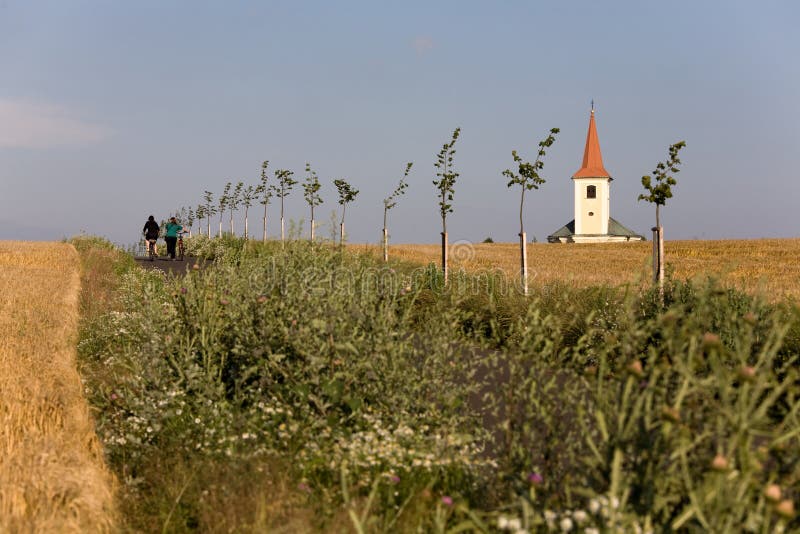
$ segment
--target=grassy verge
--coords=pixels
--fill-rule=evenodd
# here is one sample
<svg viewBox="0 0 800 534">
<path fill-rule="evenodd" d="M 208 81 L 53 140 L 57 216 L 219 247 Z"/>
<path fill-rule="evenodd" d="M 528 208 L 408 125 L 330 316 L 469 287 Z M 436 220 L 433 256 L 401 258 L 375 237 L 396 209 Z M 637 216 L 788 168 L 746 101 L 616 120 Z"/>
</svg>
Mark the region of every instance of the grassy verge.
<svg viewBox="0 0 800 534">
<path fill-rule="evenodd" d="M 232 240 L 197 240 L 192 247 L 215 262 L 174 279 L 132 268 L 119 274 L 114 307 L 87 320 L 80 347 L 107 457 L 122 483 L 122 508 L 131 530 L 234 530 L 397 531 L 599 529 L 633 530 L 666 527 L 724 531 L 747 523 L 755 532 L 798 527 L 792 508 L 800 490 L 795 451 L 799 433 L 797 313 L 714 284 L 670 283 L 663 306 L 654 292 L 603 287 L 573 288 L 553 283 L 526 300 L 508 289 L 503 278 L 456 275 L 444 291 L 437 272 L 399 263 L 387 268 L 367 256 L 342 254 L 329 247 L 298 242 L 262 245 Z"/>
</svg>

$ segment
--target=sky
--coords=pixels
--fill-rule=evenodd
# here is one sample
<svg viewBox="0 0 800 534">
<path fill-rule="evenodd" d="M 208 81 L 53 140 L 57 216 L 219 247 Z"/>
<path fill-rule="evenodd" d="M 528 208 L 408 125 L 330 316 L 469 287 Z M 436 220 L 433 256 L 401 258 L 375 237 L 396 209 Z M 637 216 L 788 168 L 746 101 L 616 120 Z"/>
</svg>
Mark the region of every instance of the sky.
<svg viewBox="0 0 800 534">
<path fill-rule="evenodd" d="M 162 219 L 182 207 L 195 209 L 208 189 L 218 198 L 226 182 L 258 183 L 262 161 L 269 160 L 269 170 L 290 169 L 301 182 L 308 161 L 320 178 L 324 203 L 316 210 L 321 235 L 329 235 L 333 211 L 340 213 L 333 179 L 344 178 L 361 192 L 345 214 L 350 242 L 379 242 L 383 219 L 383 200 L 396 186 L 408 162 L 414 162 L 407 191 L 388 216 L 392 242 L 436 243 L 441 231 L 434 166 L 440 148 L 460 126 L 454 161 L 458 176 L 448 229 L 451 241 L 515 241 L 518 230 L 519 189 L 508 189 L 502 171 L 513 166 L 512 150 L 533 161 L 539 141 L 555 126 L 562 130 L 544 158 L 544 185 L 526 196 L 524 218 L 528 238 L 541 241 L 573 218 L 572 175 L 580 168 L 592 99 L 605 166 L 611 175 L 611 216 L 644 236 L 656 219 L 653 205 L 638 201 L 642 175 L 650 173 L 675 141 L 686 141 L 674 195 L 660 211 L 667 239 L 794 237 L 800 235 L 798 157 L 800 150 L 800 4 L 792 0 L 755 2 L 527 1 L 258 1 L 0 1 L 0 239 L 55 240 L 85 232 L 125 245 L 136 243 L 148 214 Z M 286 217 L 308 228 L 309 211 L 299 184 L 286 200 Z M 269 206 L 270 235 L 277 235 L 279 204 Z M 250 227 L 260 228 L 260 205 L 251 212 Z"/>
</svg>

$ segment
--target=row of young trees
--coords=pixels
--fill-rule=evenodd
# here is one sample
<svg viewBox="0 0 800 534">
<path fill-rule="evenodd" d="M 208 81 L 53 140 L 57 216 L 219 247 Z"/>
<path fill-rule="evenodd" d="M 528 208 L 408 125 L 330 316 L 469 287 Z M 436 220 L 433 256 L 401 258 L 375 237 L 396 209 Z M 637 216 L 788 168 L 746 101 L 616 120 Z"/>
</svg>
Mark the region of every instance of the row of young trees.
<svg viewBox="0 0 800 534">
<path fill-rule="evenodd" d="M 249 209 L 257 203 L 263 205 L 263 240 L 267 241 L 268 207 L 273 197 L 280 200 L 280 233 L 282 242 L 286 240 L 285 219 L 285 200 L 299 182 L 293 178 L 295 172 L 285 169 L 275 170 L 272 184 L 268 172 L 269 160 L 262 162 L 259 184 L 246 186 L 242 180 L 235 184 L 230 181 L 225 184 L 223 191 L 215 201 L 213 192 L 206 190 L 202 202 L 193 208 L 180 208 L 174 215 L 191 229 L 198 222 L 198 233 L 202 233 L 203 221 L 205 219 L 206 235 L 212 237 L 212 219 L 218 215 L 218 237 L 223 236 L 223 218 L 228 214 L 229 224 L 229 233 L 235 236 L 234 219 L 236 213 L 244 208 L 244 225 L 243 236 L 246 240 L 251 237 L 249 230 Z M 318 175 L 307 162 L 305 169 L 306 176 L 302 184 L 304 198 L 310 209 L 310 240 L 314 242 L 316 224 L 315 209 L 324 202 L 320 193 L 321 185 Z M 338 202 L 342 207 L 339 234 L 340 247 L 344 243 L 345 231 L 345 218 L 347 205 L 354 201 L 360 192 L 342 177 L 332 181 L 338 192 Z M 388 230 L 387 225 L 388 213 L 395 205 L 408 186 L 407 177 L 414 163 L 408 162 L 406 166 L 405 172 L 394 191 L 384 201 L 384 218 L 383 237 L 384 259 L 388 262 Z"/>
<path fill-rule="evenodd" d="M 229 233 L 234 234 L 234 214 L 244 208 L 244 239 L 249 238 L 249 209 L 257 203 L 263 205 L 263 240 L 267 241 L 268 206 L 274 197 L 280 201 L 281 242 L 285 241 L 285 200 L 299 182 L 293 178 L 295 172 L 285 169 L 274 170 L 274 180 L 270 180 L 268 172 L 269 161 L 264 161 L 261 166 L 260 181 L 254 185 L 245 185 L 244 181 L 226 183 L 222 193 L 215 202 L 213 192 L 205 190 L 202 202 L 195 208 L 182 208 L 176 215 L 191 228 L 197 219 L 201 233 L 204 218 L 207 237 L 212 238 L 211 224 L 213 216 L 218 216 L 218 237 L 223 235 L 223 218 L 227 212 L 229 220 Z M 533 162 L 526 161 L 513 149 L 511 153 L 516 170 L 506 169 L 501 174 L 508 179 L 507 188 L 520 187 L 519 219 L 520 267 L 521 284 L 524 294 L 528 294 L 527 240 L 523 221 L 525 192 L 537 189 L 547 181 L 540 174 L 543 168 L 546 151 L 555 141 L 560 128 L 551 128 L 547 136 L 539 142 L 536 157 Z M 654 230 L 654 279 L 662 286 L 664 273 L 663 238 L 659 209 L 672 195 L 671 187 L 677 183 L 674 176 L 679 170 L 680 160 L 677 153 L 685 146 L 684 140 L 670 146 L 668 161 L 658 163 L 653 173 L 642 177 L 642 184 L 647 193 L 638 198 L 656 205 L 656 226 Z M 438 205 L 442 224 L 441 241 L 441 262 L 444 284 L 448 279 L 448 246 L 447 215 L 452 213 L 456 181 L 460 174 L 454 170 L 455 146 L 462 130 L 456 127 L 449 141 L 442 146 L 434 165 L 437 171 L 433 184 L 438 192 Z M 320 194 L 321 184 L 317 174 L 307 162 L 302 186 L 304 198 L 310 209 L 310 240 L 315 240 L 315 209 L 324 202 Z M 383 200 L 384 209 L 382 243 L 384 261 L 388 261 L 388 214 L 408 188 L 407 180 L 414 163 L 408 161 L 403 175 L 393 192 Z M 347 205 L 355 201 L 360 191 L 342 178 L 333 180 L 342 210 L 339 228 L 339 244 L 343 246 L 345 235 L 345 218 Z"/>
</svg>

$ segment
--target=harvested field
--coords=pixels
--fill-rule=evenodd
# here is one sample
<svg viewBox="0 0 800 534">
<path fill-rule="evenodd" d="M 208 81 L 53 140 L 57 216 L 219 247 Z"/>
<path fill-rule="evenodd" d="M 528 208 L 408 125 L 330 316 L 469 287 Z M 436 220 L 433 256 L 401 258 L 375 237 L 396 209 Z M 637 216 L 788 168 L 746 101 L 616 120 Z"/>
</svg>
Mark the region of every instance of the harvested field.
<svg viewBox="0 0 800 534">
<path fill-rule="evenodd" d="M 800 301 L 800 239 L 756 239 L 758 240 L 666 241 L 665 248 L 668 270 L 673 268 L 673 276 L 679 280 L 710 276 L 718 277 L 724 284 L 751 292 L 760 292 L 770 300 L 778 300 L 786 296 Z M 585 286 L 601 284 L 619 285 L 649 280 L 652 251 L 652 242 L 633 243 L 583 244 L 528 244 L 528 256 L 531 284 L 535 285 L 558 281 L 576 286 Z M 517 276 L 519 272 L 518 243 L 469 244 L 462 242 L 451 245 L 450 257 L 451 269 L 477 272 L 498 269 L 510 276 Z M 440 261 L 440 245 L 399 244 L 390 246 L 390 259 L 424 264 Z M 367 250 L 380 255 L 380 247 L 372 245 L 352 245 L 353 250 Z"/>
<path fill-rule="evenodd" d="M 0 242 L 0 330 L 4 334 L 0 340 L 0 511 L 0 532 L 99 532 L 111 530 L 113 521 L 113 478 L 104 466 L 101 447 L 96 437 L 75 361 L 79 314 L 80 264 L 78 255 L 72 245 L 61 243 Z"/>
</svg>

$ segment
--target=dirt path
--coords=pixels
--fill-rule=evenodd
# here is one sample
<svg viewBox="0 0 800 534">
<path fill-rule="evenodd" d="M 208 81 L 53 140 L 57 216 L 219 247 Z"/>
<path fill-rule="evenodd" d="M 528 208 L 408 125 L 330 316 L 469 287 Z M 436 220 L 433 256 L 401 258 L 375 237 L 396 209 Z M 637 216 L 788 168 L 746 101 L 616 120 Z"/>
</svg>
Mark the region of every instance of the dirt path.
<svg viewBox="0 0 800 534">
<path fill-rule="evenodd" d="M 0 356 L 0 504 L 0 532 L 103 532 L 113 529 L 113 477 L 106 468 L 76 366 L 76 348 L 79 316 L 80 264 L 78 255 L 72 245 L 61 243 L 0 242 Z"/>
<path fill-rule="evenodd" d="M 191 257 L 187 257 L 183 260 L 179 261 L 172 261 L 164 257 L 155 258 L 152 262 L 146 257 L 138 257 L 134 257 L 137 264 L 146 269 L 157 269 L 172 274 L 183 274 L 197 262 L 197 258 Z"/>
</svg>

